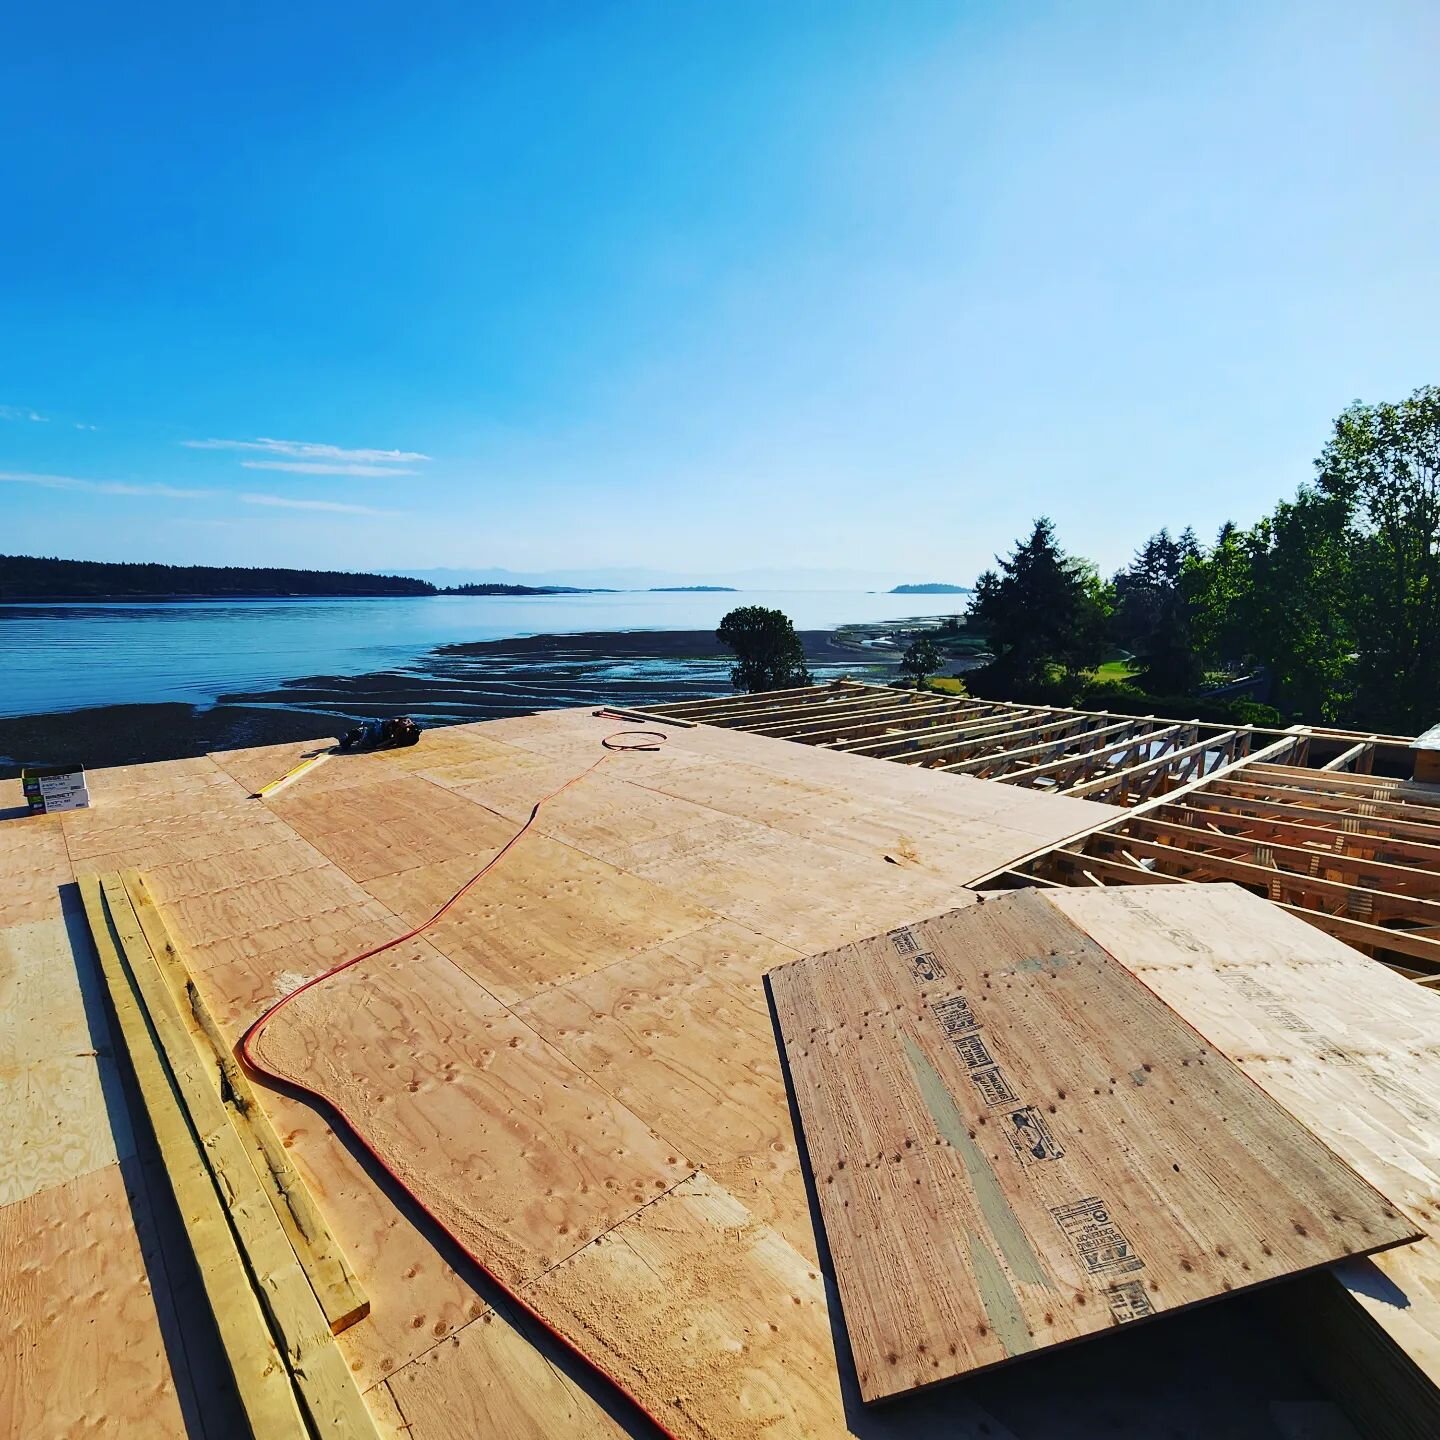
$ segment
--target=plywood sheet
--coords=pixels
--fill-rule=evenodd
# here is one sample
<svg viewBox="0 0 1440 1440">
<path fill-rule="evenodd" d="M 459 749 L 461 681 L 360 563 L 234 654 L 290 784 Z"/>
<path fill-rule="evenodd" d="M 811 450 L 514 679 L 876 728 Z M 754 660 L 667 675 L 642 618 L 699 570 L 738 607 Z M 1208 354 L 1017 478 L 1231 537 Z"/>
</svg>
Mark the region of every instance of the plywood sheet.
<svg viewBox="0 0 1440 1440">
<path fill-rule="evenodd" d="M 1418 1229 L 1036 892 L 1007 896 L 777 969 L 769 978 L 863 1393 L 868 1401 L 891 1396 L 1224 1293 L 1416 1238 Z"/>
<path fill-rule="evenodd" d="M 109 1436 L 182 1437 L 187 1434 L 121 1166 L 113 1163 L 0 1208 L 0 1416 L 5 1434 L 35 1440 Z"/>
<path fill-rule="evenodd" d="M 274 1072 L 325 1097 L 461 1243 L 503 1282 L 512 1286 L 538 1274 L 679 1181 L 693 1168 L 682 1155 L 448 962 L 433 952 L 396 971 L 363 963 L 304 993 L 261 1033 L 257 1055 Z"/>
<path fill-rule="evenodd" d="M 617 868 L 533 832 L 453 911 L 426 933 L 429 940 L 482 986 L 507 1003 L 516 1003 L 534 994 L 713 923 L 717 915 L 675 889 Z M 367 889 L 404 919 L 415 925 L 430 916 L 491 857 L 483 852 L 368 881 Z"/>
<path fill-rule="evenodd" d="M 488 1311 L 391 1377 L 388 1385 L 407 1425 L 409 1440 L 471 1440 L 480 1436 L 504 1437 L 508 1440 L 547 1440 L 555 1435 L 575 1440 L 616 1440 L 630 1433 L 499 1314 Z"/>
<path fill-rule="evenodd" d="M 852 1376 L 838 1359 L 822 1272 L 703 1172 L 687 1181 L 526 1288 L 526 1296 L 571 1343 L 590 1356 L 672 1434 L 685 1440 L 733 1440 L 737 1437 L 915 1437 L 943 1435 L 949 1440 L 996 1440 L 1007 1433 L 979 1409 L 952 1391 L 941 1411 L 912 1407 L 867 1415 L 859 1413 Z"/>
<path fill-rule="evenodd" d="M 1278 1102 L 1386 1195 L 1422 1230 L 1440 1230 L 1440 994 L 1410 982 L 1305 922 L 1232 885 L 1046 891 L 1046 901 L 1083 928 Z M 1336 1274 L 1363 1308 L 1434 1383 L 1440 1387 L 1440 1241 L 1434 1237 L 1338 1268 Z"/>
<path fill-rule="evenodd" d="M 132 1155 L 133 1140 L 97 1000 L 87 1000 L 63 919 L 53 919 L 0 929 L 0 1204 L 9 1204 Z"/>
</svg>

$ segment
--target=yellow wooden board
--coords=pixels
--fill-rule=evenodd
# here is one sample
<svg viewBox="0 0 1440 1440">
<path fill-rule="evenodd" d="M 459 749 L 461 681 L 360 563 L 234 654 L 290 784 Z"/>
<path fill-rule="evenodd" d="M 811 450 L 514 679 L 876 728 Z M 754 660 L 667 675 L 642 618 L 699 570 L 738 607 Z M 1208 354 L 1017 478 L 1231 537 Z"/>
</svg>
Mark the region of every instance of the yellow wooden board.
<svg viewBox="0 0 1440 1440">
<path fill-rule="evenodd" d="M 769 978 L 863 1395 L 882 1399 L 1225 1293 L 1417 1238 L 1415 1226 L 1219 1054 L 1038 893 L 1023 891 L 778 968 Z"/>
</svg>

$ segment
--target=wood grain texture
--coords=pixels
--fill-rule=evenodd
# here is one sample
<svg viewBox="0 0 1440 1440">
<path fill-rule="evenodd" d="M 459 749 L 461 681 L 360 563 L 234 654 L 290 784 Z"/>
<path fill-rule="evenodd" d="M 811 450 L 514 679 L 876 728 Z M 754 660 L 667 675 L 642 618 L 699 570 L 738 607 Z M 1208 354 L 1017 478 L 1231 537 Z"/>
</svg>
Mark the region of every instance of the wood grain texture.
<svg viewBox="0 0 1440 1440">
<path fill-rule="evenodd" d="M 201 1144 L 187 1116 L 183 1096 L 161 1053 L 158 1037 L 151 1029 L 142 994 L 122 955 L 122 942 L 111 921 L 98 878 L 88 875 L 79 882 L 96 950 L 117 1023 L 196 1263 L 246 1419 L 256 1433 L 281 1437 L 303 1437 L 304 1423 L 288 1374 L 203 1156 Z M 124 1348 L 112 1331 L 109 1344 Z"/>
<path fill-rule="evenodd" d="M 186 1430 L 131 1209 L 144 1201 L 133 1197 L 121 1164 L 109 1164 L 0 1209 L 0 1434 L 27 1440 L 73 1440 L 78 1437 L 140 1436 L 180 1440 Z"/>
<path fill-rule="evenodd" d="M 625 1136 L 644 1132 L 675 1160 L 702 1163 L 811 1270 L 815 1239 L 758 975 L 796 948 L 799 954 L 953 902 L 966 878 L 1070 833 L 1104 813 L 1097 807 L 738 734 L 675 728 L 664 752 L 618 756 L 563 796 L 447 926 L 359 968 L 379 985 L 349 995 L 304 1036 L 323 1050 L 359 1029 L 366 1044 L 343 1049 L 371 1110 L 414 1127 L 387 1132 L 397 1168 L 425 1162 L 425 1126 L 478 1141 L 501 1177 L 488 1198 L 477 1182 L 460 1188 L 460 1207 L 492 1203 L 525 1248 L 547 1237 L 560 1260 L 589 1235 L 556 1197 L 571 1183 L 597 1230 L 638 1211 L 654 1187 L 629 1188 Z M 570 711 L 428 732 L 413 750 L 336 758 L 264 803 L 248 796 L 289 769 L 308 746 L 284 746 L 91 773 L 92 810 L 0 824 L 0 905 L 22 888 L 41 907 L 26 919 L 51 918 L 70 867 L 156 869 L 155 896 L 192 961 L 195 983 L 230 1044 L 259 1013 L 308 978 L 422 920 L 489 856 L 540 798 L 590 764 L 619 722 Z M 263 1105 L 374 1300 L 372 1315 L 336 1340 L 367 1394 L 486 1312 L 462 1264 L 397 1205 L 395 1192 L 327 1108 L 257 1085 Z M 547 1387 L 515 1382 L 506 1401 L 540 1433 L 564 1431 L 574 1412 Z M 502 1019 L 525 1053 L 516 1072 L 485 1059 L 485 1018 Z M 464 1367 L 435 1360 L 432 1414 L 463 1405 Z M 811 1352 L 836 1394 L 853 1424 L 854 1388 L 818 1335 Z M 475 1093 L 444 1077 L 460 1026 L 474 1043 Z M 491 1132 L 502 1112 L 494 1098 L 512 1083 L 528 1141 Z M 708 831 L 734 823 L 724 839 L 725 883 L 710 887 L 704 870 Z M 711 1304 L 722 1320 L 738 1301 L 715 1269 Z M 601 1131 L 580 1125 L 578 1100 L 599 1094 Z M 672 861 L 668 874 L 636 875 L 630 864 Z M 736 916 L 729 920 L 696 892 L 696 878 Z M 597 1196 L 593 1176 L 616 1179 L 618 1189 Z M 734 1405 L 715 1412 L 717 1434 L 733 1420 Z M 341 797 L 364 791 L 363 808 Z M 497 1251 L 515 1243 L 497 1230 Z"/>
<path fill-rule="evenodd" d="M 1440 1225 L 1440 997 L 1392 973 L 1340 942 L 1235 886 L 1209 885 L 1108 890 L 1047 890 L 1046 901 L 1081 926 L 1237 1066 L 1431 1235 L 1415 1244 L 1336 1267 L 1333 1273 L 1362 1309 L 1436 1387 L 1440 1387 L 1440 1243 L 1432 1235 Z"/>
<path fill-rule="evenodd" d="M 159 967 L 121 877 L 113 873 L 101 878 L 100 887 L 137 1001 L 153 1033 L 188 1127 L 198 1141 L 200 1155 L 244 1259 L 245 1266 L 310 1425 L 321 1435 L 374 1436 L 374 1429 L 359 1390 L 333 1339 L 330 1326 L 267 1193 L 187 1027 L 177 1001 Z M 88 908 L 93 900 L 88 882 L 83 882 Z M 132 1059 L 138 1060 L 136 1043 L 128 1037 Z M 221 1263 L 230 1269 L 228 1252 Z M 202 1271 L 206 1262 L 197 1248 Z M 92 927 L 99 930 L 92 908 Z"/>
<path fill-rule="evenodd" d="M 132 1155 L 134 1147 L 104 1022 L 100 1017 L 97 995 L 88 1002 L 64 920 L 48 919 L 0 929 L 0 1204 L 9 1204 Z"/>
<path fill-rule="evenodd" d="M 769 976 L 863 1395 L 881 1399 L 1225 1293 L 1417 1238 L 1416 1227 L 1204 1041 L 1037 892 L 1021 892 L 779 968 Z"/>
<path fill-rule="evenodd" d="M 578 1440 L 617 1440 L 629 1432 L 498 1313 L 489 1310 L 389 1378 L 388 1386 L 413 1440 L 471 1440 L 478 1436 L 502 1436 L 509 1440 L 543 1440 L 560 1435 Z"/>
<path fill-rule="evenodd" d="M 258 1176 L 334 1334 L 365 1317 L 371 1305 L 347 1258 L 273 1128 L 248 1077 L 216 1023 L 140 874 L 132 869 L 121 876 L 145 938 L 174 999 L 206 1073 L 248 1153 Z"/>
<path fill-rule="evenodd" d="M 825 1285 L 818 1266 L 798 1253 L 703 1172 L 688 1180 L 526 1288 L 526 1296 L 581 1352 L 593 1357 L 675 1435 L 690 1440 L 739 1440 L 743 1437 L 918 1437 L 941 1434 L 954 1440 L 994 1439 L 1006 1433 L 976 1406 L 952 1391 L 940 1409 L 914 1408 L 862 1415 L 850 1373 L 838 1363 Z"/>
<path fill-rule="evenodd" d="M 505 1283 L 513 1286 L 540 1273 L 684 1177 L 693 1168 L 684 1156 L 452 965 L 433 952 L 407 966 L 402 975 L 360 965 L 301 995 L 259 1039 L 258 1058 L 278 1073 L 325 1096 L 460 1241 Z"/>
</svg>

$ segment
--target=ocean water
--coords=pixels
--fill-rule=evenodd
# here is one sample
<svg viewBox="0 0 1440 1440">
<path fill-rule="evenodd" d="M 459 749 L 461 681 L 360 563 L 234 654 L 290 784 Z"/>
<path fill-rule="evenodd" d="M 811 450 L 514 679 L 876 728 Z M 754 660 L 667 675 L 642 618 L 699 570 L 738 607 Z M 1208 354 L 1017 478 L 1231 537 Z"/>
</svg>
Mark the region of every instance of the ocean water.
<svg viewBox="0 0 1440 1440">
<path fill-rule="evenodd" d="M 964 597 L 829 591 L 793 592 L 683 593 L 624 592 L 612 594 L 509 597 L 445 596 L 362 599 L 316 599 L 155 603 L 0 604 L 0 718 L 105 705 L 173 701 L 209 706 L 228 693 L 265 689 L 309 675 L 351 676 L 412 666 L 436 646 L 534 635 L 647 630 L 713 630 L 724 613 L 738 604 L 762 604 L 783 610 L 802 631 L 952 612 L 962 608 Z"/>
</svg>

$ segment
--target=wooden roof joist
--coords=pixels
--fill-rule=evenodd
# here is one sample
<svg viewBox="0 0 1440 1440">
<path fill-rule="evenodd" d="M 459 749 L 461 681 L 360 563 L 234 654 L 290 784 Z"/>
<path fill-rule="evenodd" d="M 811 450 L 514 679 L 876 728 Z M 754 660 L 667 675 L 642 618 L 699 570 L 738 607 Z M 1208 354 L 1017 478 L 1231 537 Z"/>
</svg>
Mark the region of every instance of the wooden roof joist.
<svg viewBox="0 0 1440 1440">
<path fill-rule="evenodd" d="M 1406 838 L 1374 828 L 1360 829 L 1377 822 L 1345 818 L 1343 829 L 1336 821 L 1337 812 L 1314 811 L 1234 797 L 1214 796 L 1203 790 L 1192 792 L 1183 800 L 1154 812 L 1193 827 L 1204 827 L 1254 840 L 1274 839 L 1324 846 L 1343 853 L 1362 854 L 1378 859 L 1402 857 L 1414 867 L 1440 871 L 1440 827 L 1436 827 L 1433 842 Z M 1296 812 L 1319 819 L 1293 818 Z"/>
<path fill-rule="evenodd" d="M 726 727 L 774 737 L 808 740 L 811 734 L 821 731 L 845 731 L 851 726 L 873 724 L 883 720 L 891 723 L 907 719 L 933 724 L 951 715 L 968 713 L 962 702 L 941 702 L 934 704 L 913 696 L 895 706 L 868 700 L 863 702 L 827 705 L 817 712 L 807 707 L 775 716 L 744 720 Z"/>
<path fill-rule="evenodd" d="M 1013 764 L 1042 755 L 1053 755 L 1059 750 L 1068 751 L 1073 760 L 1077 749 L 1084 755 L 1098 754 L 1112 755 L 1125 748 L 1152 743 L 1160 736 L 1169 734 L 1180 727 L 1158 728 L 1158 722 L 1142 720 L 1081 729 L 1052 739 L 980 754 L 975 758 L 942 767 L 953 772 L 976 774 L 985 778 L 1013 778 L 1007 773 Z"/>
<path fill-rule="evenodd" d="M 1113 834 L 1140 837 L 1207 859 L 1213 855 L 1225 855 L 1269 865 L 1288 872 L 1310 876 L 1323 875 L 1330 878 L 1353 877 L 1352 882 L 1395 894 L 1440 900 L 1440 876 L 1408 865 L 1374 860 L 1327 847 L 1297 845 L 1271 840 L 1238 836 L 1158 818 L 1153 813 L 1132 820 Z"/>
</svg>

